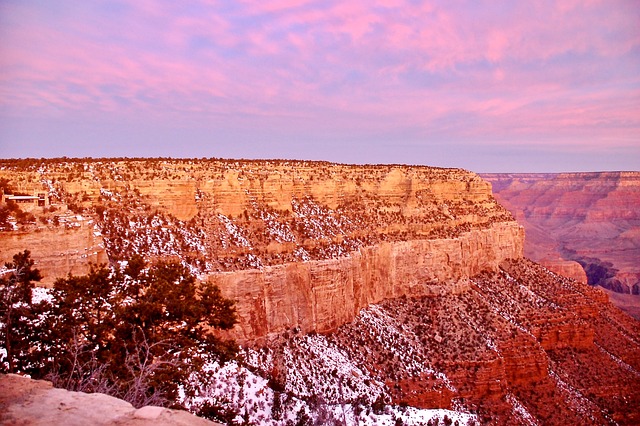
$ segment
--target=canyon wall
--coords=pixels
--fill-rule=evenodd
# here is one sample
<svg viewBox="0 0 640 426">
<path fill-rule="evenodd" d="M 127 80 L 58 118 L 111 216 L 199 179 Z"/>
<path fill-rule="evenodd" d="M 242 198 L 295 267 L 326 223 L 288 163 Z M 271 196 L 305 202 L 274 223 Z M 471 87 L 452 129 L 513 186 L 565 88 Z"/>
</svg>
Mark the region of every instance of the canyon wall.
<svg viewBox="0 0 640 426">
<path fill-rule="evenodd" d="M 43 277 L 39 284 L 50 288 L 57 278 L 65 277 L 69 274 L 82 275 L 88 273 L 91 264 L 100 264 L 108 262 L 108 257 L 100 233 L 96 231 L 91 221 L 81 217 L 79 219 L 74 216 L 74 221 L 63 226 L 53 228 L 43 227 L 6 233 L 0 233 L 0 242 L 2 250 L 0 257 L 1 262 L 10 262 L 13 255 L 26 249 L 30 250 L 32 259 L 36 260 L 38 269 L 42 272 Z"/>
<path fill-rule="evenodd" d="M 524 232 L 509 213 L 493 199 L 489 184 L 470 171 L 419 166 L 376 165 L 345 165 L 322 162 L 193 160 L 60 160 L 0 160 L 0 175 L 17 191 L 47 191 L 51 207 L 36 208 L 34 223 L 9 223 L 0 234 L 2 261 L 8 261 L 13 253 L 28 248 L 50 284 L 56 277 L 86 272 L 90 262 L 125 262 L 134 254 L 144 254 L 148 260 L 177 260 L 191 268 L 195 275 L 218 283 L 225 295 L 237 301 L 240 321 L 234 336 L 240 339 L 259 338 L 297 326 L 306 331 L 328 331 L 352 319 L 362 307 L 386 298 L 454 291 L 456 283 L 485 269 L 496 270 L 501 260 L 522 257 Z"/>
<path fill-rule="evenodd" d="M 639 333 L 638 322 L 608 303 L 604 291 L 550 272 L 538 264 L 523 258 L 503 262 L 497 272 L 486 270 L 461 282 L 456 290 L 448 289 L 436 295 L 390 298 L 361 310 L 353 320 L 328 333 L 304 334 L 295 329 L 266 338 L 249 359 L 249 365 L 284 392 L 302 397 L 310 395 L 341 405 L 346 401 L 377 401 L 382 382 L 393 404 L 427 408 L 459 409 L 462 405 L 478 416 L 479 424 L 529 424 L 562 425 L 568 424 L 637 425 L 640 418 L 638 405 L 640 368 Z"/>
<path fill-rule="evenodd" d="M 492 183 L 495 196 L 509 210 L 526 229 L 525 255 L 555 271 L 622 293 L 638 295 L 640 291 L 640 224 L 640 172 L 601 172 L 597 173 L 528 174 L 487 174 L 481 175 Z"/>
<path fill-rule="evenodd" d="M 496 271 L 500 262 L 506 259 L 522 257 L 524 232 L 516 223 L 499 223 L 488 229 L 471 231 L 456 238 L 382 243 L 359 250 L 339 259 L 303 262 L 252 270 L 212 274 L 208 278 L 220 287 L 226 297 L 235 299 L 240 321 L 233 334 L 239 340 L 254 340 L 272 333 L 280 333 L 290 328 L 299 328 L 304 332 L 316 331 L 325 332 L 352 321 L 359 311 L 370 304 L 397 297 L 433 295 L 465 291 L 470 286 L 465 279 L 483 271 Z"/>
</svg>

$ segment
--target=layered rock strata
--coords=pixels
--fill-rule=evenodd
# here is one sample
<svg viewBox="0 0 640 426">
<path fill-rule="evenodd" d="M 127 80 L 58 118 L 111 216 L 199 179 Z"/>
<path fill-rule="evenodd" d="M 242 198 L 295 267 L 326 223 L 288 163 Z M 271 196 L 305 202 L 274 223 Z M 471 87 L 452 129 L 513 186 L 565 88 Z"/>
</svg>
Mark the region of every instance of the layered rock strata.
<svg viewBox="0 0 640 426">
<path fill-rule="evenodd" d="M 466 278 L 485 270 L 497 270 L 499 264 L 506 259 L 522 257 L 523 230 L 514 223 L 499 223 L 488 229 L 471 231 L 452 239 L 421 240 L 387 243 L 362 248 L 340 259 L 302 262 L 251 270 L 212 274 L 208 278 L 221 288 L 225 296 L 237 301 L 236 307 L 241 321 L 233 336 L 241 340 L 251 340 L 297 327 L 304 332 L 315 331 L 326 332 L 352 320 L 362 308 L 382 300 L 404 296 L 418 296 L 460 293 L 470 287 Z"/>
<path fill-rule="evenodd" d="M 309 395 L 336 403 L 353 402 L 380 399 L 378 383 L 386 384 L 387 397 L 394 404 L 433 408 L 455 408 L 476 413 L 481 424 L 579 424 L 636 425 L 640 419 L 640 411 L 635 403 L 640 397 L 640 338 L 638 322 L 611 305 L 603 291 L 553 273 L 526 259 L 503 261 L 498 272 L 485 271 L 470 278 L 458 294 L 449 293 L 433 296 L 404 297 L 389 299 L 361 310 L 354 320 L 329 333 L 305 335 L 294 330 L 268 339 L 264 347 L 258 349 L 266 362 L 255 364 L 255 369 L 285 392 L 300 396 Z M 341 367 L 336 370 L 333 359 L 341 359 Z"/>
<path fill-rule="evenodd" d="M 56 278 L 68 276 L 68 274 L 81 275 L 88 273 L 90 264 L 102 264 L 108 262 L 108 258 L 101 235 L 95 229 L 91 221 L 74 215 L 72 225 L 68 226 L 48 227 L 4 233 L 0 233 L 0 239 L 2 250 L 2 261 L 7 262 L 11 260 L 11 256 L 26 249 L 31 250 L 31 257 L 37 261 L 37 267 L 45 274 L 40 285 L 51 286 Z"/>
<path fill-rule="evenodd" d="M 47 191 L 50 206 L 36 212 L 36 223 L 17 226 L 12 230 L 0 232 L 3 262 L 21 245 L 30 250 L 48 285 L 58 276 L 85 271 L 90 262 L 125 261 L 133 254 L 143 254 L 150 259 L 175 259 L 189 266 L 195 274 L 219 284 L 225 296 L 237 300 L 240 323 L 234 334 L 238 339 L 254 339 L 297 326 L 306 331 L 327 331 L 353 319 L 360 308 L 387 298 L 455 291 L 455 284 L 484 269 L 495 270 L 501 261 L 522 256 L 524 232 L 508 212 L 493 199 L 490 185 L 474 174 L 463 170 L 412 166 L 354 166 L 317 162 L 192 160 L 59 160 L 0 161 L 0 176 L 20 190 Z M 72 231 L 70 222 L 81 221 Z"/>
<path fill-rule="evenodd" d="M 640 307 L 640 199 L 640 172 L 567 173 L 555 174 L 482 174 L 484 178 L 492 183 L 495 196 L 517 219 L 526 229 L 525 255 L 556 272 L 593 285 L 597 285 L 629 296 L 612 299 L 620 307 L 635 315 Z"/>
<path fill-rule="evenodd" d="M 587 271 L 591 284 L 599 284 L 617 291 L 630 294 L 639 292 L 640 271 L 638 267 L 640 256 L 640 211 L 637 207 L 640 203 L 640 172 L 601 172 L 597 173 L 528 174 L 482 174 L 484 178 L 492 182 L 495 195 L 515 216 L 526 227 L 528 236 L 525 246 L 525 255 L 536 261 L 547 263 L 554 271 L 556 264 L 563 272 L 576 273 L 565 269 L 567 261 L 579 262 Z"/>
</svg>

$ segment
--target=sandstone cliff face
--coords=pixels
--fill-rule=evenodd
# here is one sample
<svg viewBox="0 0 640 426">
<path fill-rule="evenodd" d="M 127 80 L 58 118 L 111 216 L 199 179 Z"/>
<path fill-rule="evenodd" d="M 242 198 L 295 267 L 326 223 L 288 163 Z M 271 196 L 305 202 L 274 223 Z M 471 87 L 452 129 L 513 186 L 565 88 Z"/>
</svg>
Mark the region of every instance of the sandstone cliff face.
<svg viewBox="0 0 640 426">
<path fill-rule="evenodd" d="M 0 234 L 4 262 L 17 250 L 31 249 L 36 263 L 50 282 L 60 275 L 85 272 L 89 262 L 126 261 L 132 254 L 141 253 L 149 257 L 179 259 L 197 274 L 216 282 L 227 296 L 237 300 L 241 322 L 234 336 L 249 340 L 297 326 L 307 331 L 327 331 L 351 320 L 361 308 L 384 299 L 406 295 L 421 295 L 444 291 L 430 282 L 457 282 L 484 269 L 495 270 L 503 259 L 522 256 L 524 234 L 510 214 L 493 199 L 488 182 L 465 170 L 404 166 L 351 166 L 318 162 L 190 160 L 116 160 L 112 161 L 54 160 L 44 161 L 2 162 L 0 176 L 25 187 L 48 191 L 52 205 L 59 212 L 69 210 L 88 219 L 74 232 L 55 226 L 52 212 L 43 209 L 37 225 Z"/>
<path fill-rule="evenodd" d="M 95 264 L 108 263 L 108 258 L 100 233 L 96 230 L 90 220 L 83 218 L 77 219 L 74 215 L 74 219 L 68 226 L 48 227 L 41 227 L 37 229 L 25 230 L 14 232 L 0 233 L 0 245 L 2 249 L 0 261 L 9 262 L 14 254 L 27 249 L 31 251 L 31 257 L 37 260 L 37 266 L 44 275 L 40 285 L 51 287 L 56 278 L 63 277 L 69 274 L 78 275 L 83 275 L 87 273 L 91 263 Z"/>
<path fill-rule="evenodd" d="M 579 279 L 587 278 L 590 284 L 599 285 L 617 292 L 636 295 L 640 294 L 640 210 L 640 172 L 603 172 L 599 173 L 528 174 L 486 174 L 482 176 L 492 183 L 496 198 L 513 213 L 526 230 L 525 255 L 557 272 Z M 581 273 L 573 262 L 579 262 L 585 272 Z M 628 303 L 638 306 L 640 300 Z"/>
<path fill-rule="evenodd" d="M 370 304 L 397 297 L 459 292 L 465 278 L 486 270 L 496 270 L 502 260 L 522 257 L 523 231 L 514 223 L 502 223 L 485 230 L 474 230 L 452 239 L 418 240 L 378 244 L 370 247 L 363 247 L 347 256 L 334 260 L 302 262 L 245 271 L 212 274 L 208 278 L 221 288 L 225 296 L 238 301 L 236 306 L 241 320 L 234 337 L 243 340 L 251 340 L 297 327 L 306 332 L 313 331 L 326 332 L 352 320 L 359 311 Z"/>
<path fill-rule="evenodd" d="M 388 299 L 361 310 L 353 320 L 326 334 L 305 335 L 295 330 L 268 338 L 256 353 L 269 355 L 250 357 L 248 363 L 288 393 L 301 396 L 312 395 L 334 403 L 377 399 L 380 391 L 377 383 L 385 382 L 391 402 L 419 407 L 440 408 L 463 407 L 476 413 L 481 424 L 620 424 L 638 424 L 640 411 L 635 403 L 639 397 L 640 360 L 638 322 L 609 304 L 603 291 L 552 273 L 526 259 L 504 261 L 497 272 L 486 271 L 471 277 L 458 293 Z M 332 360 L 342 360 L 337 370 Z"/>
<path fill-rule="evenodd" d="M 588 283 L 588 277 L 583 267 L 576 261 L 553 258 L 543 258 L 538 260 L 539 263 L 550 270 L 562 275 L 583 283 Z"/>
</svg>

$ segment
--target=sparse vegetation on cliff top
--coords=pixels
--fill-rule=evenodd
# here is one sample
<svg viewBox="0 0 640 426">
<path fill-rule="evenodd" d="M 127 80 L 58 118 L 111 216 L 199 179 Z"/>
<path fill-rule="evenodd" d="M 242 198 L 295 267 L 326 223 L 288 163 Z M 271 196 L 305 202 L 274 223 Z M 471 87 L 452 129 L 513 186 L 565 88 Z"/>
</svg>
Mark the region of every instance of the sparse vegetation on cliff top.
<svg viewBox="0 0 640 426">
<path fill-rule="evenodd" d="M 162 159 L 62 159 L 0 160 L 0 177 L 15 187 L 30 191 L 46 191 L 52 207 L 31 208 L 33 220 L 14 225 L 28 232 L 39 230 L 52 232 L 61 227 L 72 229 L 79 226 L 81 216 L 95 226 L 95 246 L 102 246 L 111 262 L 139 253 L 162 259 L 178 259 L 195 274 L 256 268 L 299 261 L 330 259 L 348 255 L 362 247 L 379 243 L 419 239 L 452 238 L 475 229 L 485 229 L 497 222 L 512 221 L 512 217 L 495 202 L 486 183 L 473 174 L 459 169 L 443 169 L 421 166 L 370 165 L 354 166 L 317 162 L 274 160 Z M 10 232 L 14 227 L 8 225 L 4 229 Z"/>
</svg>

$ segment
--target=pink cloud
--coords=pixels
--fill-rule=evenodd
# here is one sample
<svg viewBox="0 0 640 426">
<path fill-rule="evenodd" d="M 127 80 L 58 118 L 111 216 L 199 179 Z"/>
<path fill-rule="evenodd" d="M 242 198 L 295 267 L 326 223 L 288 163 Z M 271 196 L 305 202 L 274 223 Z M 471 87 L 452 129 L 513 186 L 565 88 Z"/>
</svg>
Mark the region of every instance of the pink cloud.
<svg viewBox="0 0 640 426">
<path fill-rule="evenodd" d="M 91 2 L 53 18 L 33 5 L 6 5 L 16 17 L 4 27 L 0 44 L 0 105 L 16 114 L 100 113 L 187 117 L 194 112 L 211 120 L 222 117 L 296 118 L 305 122 L 339 120 L 342 126 L 362 129 L 367 122 L 377 129 L 403 126 L 425 136 L 444 128 L 452 138 L 503 138 L 554 134 L 582 141 L 586 130 L 599 141 L 609 133 L 619 139 L 640 137 L 639 64 L 633 52 L 640 49 L 639 12 L 631 2 L 558 2 L 554 3 L 504 2 L 504 11 L 495 4 L 385 1 L 279 1 L 245 1 L 226 7 L 216 2 L 191 3 L 192 10 L 177 2 L 160 7 L 153 1 L 134 2 L 114 19 L 105 20 Z"/>
<path fill-rule="evenodd" d="M 297 9 L 312 3 L 312 0 L 268 0 L 264 1 L 244 0 L 241 2 L 244 3 L 247 8 L 253 11 L 261 13 L 279 12 Z"/>
</svg>

